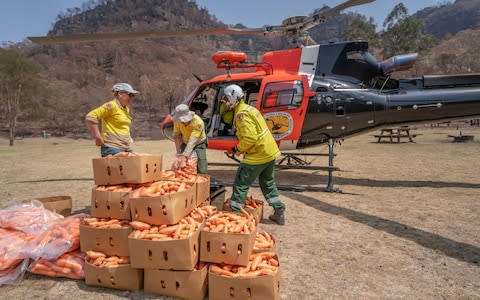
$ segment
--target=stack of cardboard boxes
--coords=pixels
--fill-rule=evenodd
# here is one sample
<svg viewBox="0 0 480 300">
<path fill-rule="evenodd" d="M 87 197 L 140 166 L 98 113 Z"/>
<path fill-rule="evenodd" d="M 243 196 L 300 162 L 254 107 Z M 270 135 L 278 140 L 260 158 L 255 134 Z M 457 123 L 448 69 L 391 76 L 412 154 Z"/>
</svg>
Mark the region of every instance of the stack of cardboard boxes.
<svg viewBox="0 0 480 300">
<path fill-rule="evenodd" d="M 208 271 L 209 262 L 242 265 L 246 266 L 253 251 L 256 232 L 248 234 L 233 234 L 202 231 L 201 227 L 186 238 L 169 240 L 149 240 L 135 237 L 131 227 L 111 228 L 94 228 L 82 225 L 80 229 L 81 250 L 85 252 L 89 250 L 99 251 L 108 255 L 129 256 L 130 264 L 111 267 L 99 267 L 85 262 L 85 280 L 88 285 L 127 290 L 138 290 L 143 288 L 145 292 L 187 299 L 204 299 L 209 288 L 210 299 L 244 299 L 242 290 L 248 291 L 251 299 L 279 299 L 279 271 L 273 276 L 259 276 L 252 278 L 223 278 Z M 91 212 L 93 217 L 138 221 L 155 226 L 176 225 L 197 207 L 210 204 L 210 179 L 208 175 L 199 175 L 201 180 L 181 179 L 188 183 L 187 188 L 181 191 L 157 196 L 133 196 L 133 191 L 118 192 L 93 188 Z M 175 181 L 170 175 L 168 179 L 162 171 L 162 156 L 133 156 L 93 159 L 94 182 L 96 186 L 105 186 L 123 184 L 137 185 L 168 180 Z M 232 287 L 238 290 L 238 293 L 232 294 Z"/>
<path fill-rule="evenodd" d="M 141 184 L 159 180 L 162 175 L 162 156 L 133 156 L 131 157 L 118 157 L 93 159 L 94 184 L 98 186 L 107 186 L 123 184 Z M 132 227 L 108 228 L 99 228 L 80 225 L 80 245 L 83 252 L 91 250 L 101 252 L 108 256 L 131 256 L 128 241 L 128 236 L 132 231 Z M 130 264 L 105 267 L 96 266 L 85 261 L 85 280 L 87 285 L 98 286 L 126 290 L 138 290 L 143 288 L 143 269 L 135 268 Z M 127 192 L 120 192 L 104 190 L 98 190 L 95 186 L 92 190 L 91 211 L 92 217 L 125 220 L 132 221 L 130 199 L 131 189 Z"/>
</svg>

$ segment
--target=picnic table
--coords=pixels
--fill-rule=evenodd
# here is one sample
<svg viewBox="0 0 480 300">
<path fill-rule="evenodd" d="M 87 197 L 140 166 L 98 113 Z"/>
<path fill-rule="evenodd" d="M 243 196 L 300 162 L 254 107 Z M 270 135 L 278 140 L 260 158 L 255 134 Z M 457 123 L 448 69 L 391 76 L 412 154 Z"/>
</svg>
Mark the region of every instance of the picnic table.
<svg viewBox="0 0 480 300">
<path fill-rule="evenodd" d="M 409 142 L 415 143 L 414 139 L 418 134 L 413 134 L 409 131 L 414 130 L 408 126 L 401 126 L 399 127 L 381 128 L 380 130 L 380 134 L 378 135 L 374 135 L 375 138 L 377 138 L 377 143 L 385 142 L 396 143 L 400 143 L 402 138 L 403 139 L 407 138 Z"/>
<path fill-rule="evenodd" d="M 453 135 L 448 135 L 448 137 L 453 138 L 453 142 L 457 143 L 470 142 L 474 140 L 474 136 L 472 135 L 462 135 L 462 132 L 459 133 L 461 134 L 457 136 Z"/>
</svg>

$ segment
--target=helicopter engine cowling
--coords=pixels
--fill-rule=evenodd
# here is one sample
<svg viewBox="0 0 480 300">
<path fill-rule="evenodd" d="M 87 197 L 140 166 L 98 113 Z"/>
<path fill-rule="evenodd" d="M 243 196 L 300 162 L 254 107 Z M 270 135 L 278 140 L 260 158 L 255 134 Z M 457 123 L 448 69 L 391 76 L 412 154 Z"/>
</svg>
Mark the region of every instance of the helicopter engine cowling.
<svg viewBox="0 0 480 300">
<path fill-rule="evenodd" d="M 379 67 L 385 76 L 386 75 L 396 71 L 401 71 L 410 69 L 414 64 L 416 61 L 417 57 L 417 53 L 409 53 L 411 54 L 407 54 L 397 55 L 392 57 L 379 63 Z"/>
</svg>

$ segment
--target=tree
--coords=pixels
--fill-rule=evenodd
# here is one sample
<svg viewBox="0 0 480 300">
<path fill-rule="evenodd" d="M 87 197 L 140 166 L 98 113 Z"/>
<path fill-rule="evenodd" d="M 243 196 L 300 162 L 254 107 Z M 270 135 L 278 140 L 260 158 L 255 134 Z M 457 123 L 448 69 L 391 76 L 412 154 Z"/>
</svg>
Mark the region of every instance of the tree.
<svg viewBox="0 0 480 300">
<path fill-rule="evenodd" d="M 379 37 L 375 30 L 375 26 L 373 18 L 371 18 L 367 21 L 365 16 L 361 15 L 353 19 L 351 23 L 346 26 L 344 30 L 343 37 L 346 40 L 363 40 L 368 41 L 370 46 L 374 48 L 378 47 L 378 41 Z"/>
<path fill-rule="evenodd" d="M 421 21 L 413 17 L 408 15 L 408 10 L 402 3 L 398 3 L 393 9 L 387 17 L 383 24 L 384 28 L 384 32 L 381 37 L 383 46 L 383 51 L 384 57 L 389 57 L 400 54 L 415 52 L 424 52 L 431 48 L 435 43 L 435 37 L 423 33 L 423 25 Z"/>
<path fill-rule="evenodd" d="M 18 117 L 22 114 L 22 105 L 29 101 L 37 91 L 41 90 L 39 82 L 39 68 L 18 51 L 14 49 L 2 49 L 0 51 L 0 99 L 1 111 L 8 123 L 9 131 L 9 136 L 10 146 L 14 145 Z"/>
</svg>

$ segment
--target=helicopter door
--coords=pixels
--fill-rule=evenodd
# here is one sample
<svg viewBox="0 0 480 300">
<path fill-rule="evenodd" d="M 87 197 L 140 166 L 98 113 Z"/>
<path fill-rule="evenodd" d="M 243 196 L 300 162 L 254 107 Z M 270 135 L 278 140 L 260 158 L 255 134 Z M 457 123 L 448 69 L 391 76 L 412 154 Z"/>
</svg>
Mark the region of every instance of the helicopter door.
<svg viewBox="0 0 480 300">
<path fill-rule="evenodd" d="M 295 149 L 299 139 L 305 115 L 308 98 L 315 94 L 308 89 L 305 91 L 305 87 L 309 87 L 306 76 L 284 76 L 284 80 L 273 79 L 267 78 L 262 84 L 262 88 L 260 89 L 261 101 L 257 101 L 257 107 L 264 116 L 267 124 L 274 137 L 280 143 L 280 148 L 284 150 L 289 149 Z"/>
<path fill-rule="evenodd" d="M 361 130 L 365 128 L 374 126 L 374 105 L 372 99 L 367 99 L 351 90 L 346 91 L 342 91 L 342 89 L 335 89 L 335 96 L 334 100 L 335 108 L 334 133 L 336 136 L 340 136 Z"/>
</svg>

